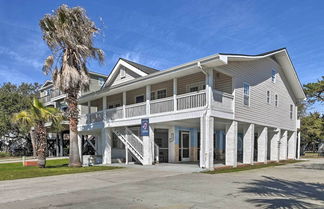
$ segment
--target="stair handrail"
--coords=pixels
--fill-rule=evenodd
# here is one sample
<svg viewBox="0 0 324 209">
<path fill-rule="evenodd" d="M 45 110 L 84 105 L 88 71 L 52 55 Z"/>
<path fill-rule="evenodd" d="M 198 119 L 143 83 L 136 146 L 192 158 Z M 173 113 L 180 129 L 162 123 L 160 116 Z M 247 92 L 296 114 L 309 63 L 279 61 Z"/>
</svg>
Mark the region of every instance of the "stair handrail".
<svg viewBox="0 0 324 209">
<path fill-rule="evenodd" d="M 135 153 L 140 159 L 138 160 L 143 160 L 143 147 L 141 151 L 141 152 L 137 149 L 136 148 L 129 140 L 127 132 L 128 132 L 127 130 L 128 128 L 116 128 L 112 130 L 114 131 L 116 135 L 121 135 L 120 137 L 124 138 L 125 142 L 128 146 L 132 148 L 132 149 Z M 129 130 L 129 132 L 133 137 L 134 138 L 138 141 L 141 141 L 133 132 Z M 143 145 L 142 142 L 141 145 Z M 125 135 L 127 136 L 122 136 Z"/>
</svg>

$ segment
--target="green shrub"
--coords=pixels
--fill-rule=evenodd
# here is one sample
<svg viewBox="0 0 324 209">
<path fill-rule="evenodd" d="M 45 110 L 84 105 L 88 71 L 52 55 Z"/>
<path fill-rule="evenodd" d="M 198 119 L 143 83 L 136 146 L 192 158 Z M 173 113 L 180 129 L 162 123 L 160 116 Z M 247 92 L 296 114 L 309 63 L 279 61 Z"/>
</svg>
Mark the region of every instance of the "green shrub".
<svg viewBox="0 0 324 209">
<path fill-rule="evenodd" d="M 0 152 L 0 158 L 9 157 L 10 157 L 10 153 L 4 152 Z"/>
</svg>

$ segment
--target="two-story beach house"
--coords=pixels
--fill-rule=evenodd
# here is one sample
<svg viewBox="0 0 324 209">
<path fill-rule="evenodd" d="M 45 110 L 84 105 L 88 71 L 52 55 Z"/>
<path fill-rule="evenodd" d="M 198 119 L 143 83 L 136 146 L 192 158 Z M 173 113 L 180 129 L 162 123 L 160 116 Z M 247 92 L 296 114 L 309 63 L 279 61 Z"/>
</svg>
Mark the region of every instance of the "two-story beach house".
<svg viewBox="0 0 324 209">
<path fill-rule="evenodd" d="M 45 124 L 49 132 L 47 141 L 48 147 L 47 151 L 49 156 L 67 156 L 69 152 L 69 121 L 62 121 L 62 130 L 58 131 L 53 128 L 49 122 Z M 66 95 L 57 89 L 54 88 L 52 80 L 48 80 L 43 84 L 39 90 L 39 98 L 42 103 L 46 106 L 50 106 L 55 107 L 59 109 L 64 113 L 65 113 L 67 109 L 67 105 L 65 101 Z M 99 90 L 104 83 L 107 78 L 107 76 L 97 73 L 93 72 L 89 72 L 90 80 L 89 89 L 86 91 L 81 91 L 80 94 L 83 95 Z"/>
<path fill-rule="evenodd" d="M 80 107 L 79 138 L 79 148 L 83 149 L 84 135 L 96 136 L 96 156 L 102 159 L 102 164 L 110 164 L 116 160 L 128 162 L 132 161 L 145 165 L 149 165 L 159 162 L 174 163 L 189 162 L 196 162 L 202 168 L 213 170 L 216 164 L 222 164 L 236 167 L 238 163 L 248 164 L 299 158 L 299 137 L 298 133 L 299 123 L 297 117 L 297 104 L 306 98 L 287 50 L 285 48 L 256 55 L 232 54 L 219 53 L 164 70 L 160 71 L 123 59 L 119 59 L 101 89 L 80 97 L 79 102 Z"/>
</svg>

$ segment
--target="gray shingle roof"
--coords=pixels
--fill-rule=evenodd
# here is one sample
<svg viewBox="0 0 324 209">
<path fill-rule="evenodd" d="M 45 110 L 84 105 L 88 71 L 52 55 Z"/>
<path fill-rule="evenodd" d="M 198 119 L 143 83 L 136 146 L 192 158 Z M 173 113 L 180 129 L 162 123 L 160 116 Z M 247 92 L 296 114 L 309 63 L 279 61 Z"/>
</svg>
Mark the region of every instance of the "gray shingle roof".
<svg viewBox="0 0 324 209">
<path fill-rule="evenodd" d="M 133 66 L 142 71 L 145 73 L 150 74 L 154 73 L 159 71 L 159 70 L 149 67 L 142 65 L 126 59 L 122 58 L 119 58 L 122 60 Z"/>
</svg>

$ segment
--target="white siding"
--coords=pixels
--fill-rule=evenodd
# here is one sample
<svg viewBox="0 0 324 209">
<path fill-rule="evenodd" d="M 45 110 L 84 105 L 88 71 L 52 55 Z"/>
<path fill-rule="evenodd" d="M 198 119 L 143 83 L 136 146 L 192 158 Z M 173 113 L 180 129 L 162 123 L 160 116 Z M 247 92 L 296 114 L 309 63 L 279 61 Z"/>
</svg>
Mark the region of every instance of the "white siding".
<svg viewBox="0 0 324 209">
<path fill-rule="evenodd" d="M 140 77 L 139 75 L 130 70 L 125 67 L 121 67 L 125 69 L 125 77 L 121 78 L 120 73 L 120 68 L 118 69 L 118 73 L 116 73 L 116 76 L 112 79 L 114 79 L 111 85 L 112 86 L 128 81 L 136 78 Z"/>
<path fill-rule="evenodd" d="M 258 124 L 265 124 L 272 127 L 278 127 L 283 129 L 294 130 L 296 129 L 296 109 L 291 92 L 287 86 L 287 82 L 279 65 L 273 60 L 269 58 L 265 58 L 257 61 L 239 62 L 232 62 L 228 65 L 221 68 L 233 75 L 233 80 L 235 91 L 235 119 L 245 121 L 247 121 Z M 245 106 L 243 103 L 243 82 L 246 82 L 250 84 L 250 106 Z M 276 82 L 272 83 L 271 78 L 272 70 L 273 68 L 277 70 Z M 294 110 L 293 119 L 291 120 L 289 116 L 290 103 L 294 105 Z M 279 103 L 278 107 L 275 107 L 274 100 L 274 94 L 278 94 L 279 100 L 278 98 Z M 267 91 L 271 91 L 271 100 L 270 104 L 267 104 Z"/>
</svg>

